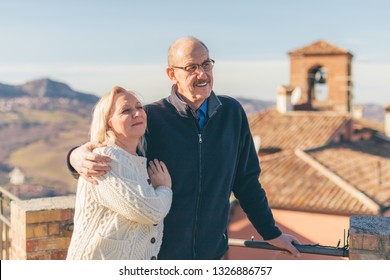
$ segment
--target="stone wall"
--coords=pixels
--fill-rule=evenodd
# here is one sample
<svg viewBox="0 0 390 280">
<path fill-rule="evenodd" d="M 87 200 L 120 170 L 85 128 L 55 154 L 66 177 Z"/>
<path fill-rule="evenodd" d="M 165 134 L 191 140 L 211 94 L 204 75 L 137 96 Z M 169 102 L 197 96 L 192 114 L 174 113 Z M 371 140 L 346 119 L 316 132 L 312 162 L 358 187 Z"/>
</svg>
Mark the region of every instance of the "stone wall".
<svg viewBox="0 0 390 280">
<path fill-rule="evenodd" d="M 350 249 L 349 260 L 390 260 L 390 217 L 366 216 L 353 216 L 350 220 Z"/>
<path fill-rule="evenodd" d="M 60 260 L 65 259 L 72 232 L 70 231 L 68 226 L 73 224 L 74 206 L 75 196 L 68 196 L 66 197 L 61 197 L 34 199 L 29 200 L 15 201 L 11 202 L 11 251 L 10 258 L 21 260 Z"/>
</svg>

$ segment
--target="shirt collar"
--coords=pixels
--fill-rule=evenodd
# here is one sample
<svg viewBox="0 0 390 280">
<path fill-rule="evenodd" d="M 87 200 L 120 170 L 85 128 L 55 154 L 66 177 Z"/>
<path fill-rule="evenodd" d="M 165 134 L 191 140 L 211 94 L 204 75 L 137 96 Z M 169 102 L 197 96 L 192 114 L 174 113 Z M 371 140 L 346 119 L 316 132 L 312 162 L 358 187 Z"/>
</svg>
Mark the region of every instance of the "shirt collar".
<svg viewBox="0 0 390 280">
<path fill-rule="evenodd" d="M 204 116 L 207 116 L 208 102 L 208 97 L 197 110 L 198 111 L 202 111 Z"/>
<path fill-rule="evenodd" d="M 187 104 L 181 96 L 178 91 L 176 91 L 174 92 L 177 97 L 179 100 L 180 101 L 184 104 Z"/>
<path fill-rule="evenodd" d="M 207 115 L 208 103 L 208 98 L 207 98 L 196 111 L 200 110 L 201 111 L 202 111 L 205 116 Z M 183 104 L 187 104 L 183 99 L 177 90 L 176 92 L 175 90 L 175 93 L 178 98 Z"/>
<path fill-rule="evenodd" d="M 180 95 L 178 95 L 178 90 L 177 86 L 173 83 L 171 90 L 171 95 L 167 98 L 168 102 L 172 104 L 180 115 L 186 117 L 187 116 L 187 112 L 189 112 L 190 108 L 186 102 L 182 99 Z M 201 106 L 201 107 L 205 104 L 206 108 L 205 113 L 206 111 L 206 116 L 210 118 L 219 108 L 222 104 L 218 98 L 213 91 L 212 91 L 209 98 L 208 97 L 208 102 L 204 102 Z"/>
</svg>

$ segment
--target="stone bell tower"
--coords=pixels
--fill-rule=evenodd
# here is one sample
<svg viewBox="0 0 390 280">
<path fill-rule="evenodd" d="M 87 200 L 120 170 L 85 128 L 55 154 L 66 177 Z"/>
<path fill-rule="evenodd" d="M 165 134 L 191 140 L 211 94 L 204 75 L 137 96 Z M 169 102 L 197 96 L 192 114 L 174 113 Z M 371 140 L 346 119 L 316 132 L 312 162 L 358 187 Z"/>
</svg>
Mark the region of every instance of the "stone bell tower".
<svg viewBox="0 0 390 280">
<path fill-rule="evenodd" d="M 342 112 L 351 112 L 352 90 L 351 64 L 353 56 L 350 52 L 330 44 L 325 41 L 321 40 L 309 45 L 289 52 L 290 62 L 290 87 L 293 91 L 292 92 L 291 100 L 295 110 L 330 110 Z"/>
</svg>

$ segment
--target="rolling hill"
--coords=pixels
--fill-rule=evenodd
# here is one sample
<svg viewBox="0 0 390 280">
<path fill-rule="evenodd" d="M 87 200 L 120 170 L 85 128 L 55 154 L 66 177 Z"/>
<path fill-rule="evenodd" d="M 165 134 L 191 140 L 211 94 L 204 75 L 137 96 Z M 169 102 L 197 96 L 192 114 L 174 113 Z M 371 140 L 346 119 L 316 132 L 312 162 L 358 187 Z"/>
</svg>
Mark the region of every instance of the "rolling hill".
<svg viewBox="0 0 390 280">
<path fill-rule="evenodd" d="M 70 148 L 88 141 L 88 133 L 92 109 L 99 97 L 75 91 L 65 84 L 46 79 L 40 80 L 32 81 L 20 86 L 0 85 L 0 185 L 13 189 L 18 188 L 17 194 L 24 198 L 74 193 L 76 181 L 68 172 L 65 163 L 66 155 Z M 19 167 L 26 176 L 25 186 L 10 186 L 8 174 L 14 167 Z M 22 193 L 20 189 L 29 190 Z"/>
</svg>

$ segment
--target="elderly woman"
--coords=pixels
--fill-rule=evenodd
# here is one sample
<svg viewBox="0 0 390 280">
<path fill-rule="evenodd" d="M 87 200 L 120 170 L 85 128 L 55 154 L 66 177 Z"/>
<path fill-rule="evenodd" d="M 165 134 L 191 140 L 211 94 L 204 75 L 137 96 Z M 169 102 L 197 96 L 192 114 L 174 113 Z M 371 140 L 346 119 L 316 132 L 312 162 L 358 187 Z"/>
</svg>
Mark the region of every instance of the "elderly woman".
<svg viewBox="0 0 390 280">
<path fill-rule="evenodd" d="M 134 259 L 142 260 L 149 259 L 156 259 L 162 242 L 163 226 L 163 220 L 170 208 L 172 199 L 171 178 L 165 164 L 157 160 L 150 161 L 148 169 L 146 158 L 137 154 L 144 155 L 145 149 L 144 135 L 147 125 L 146 113 L 134 93 L 119 87 L 115 87 L 100 99 L 95 108 L 90 133 L 90 140 L 106 146 L 93 150 L 99 154 L 111 157 L 111 169 L 106 175 L 93 178 L 99 183 L 95 186 L 81 177 L 78 182 L 74 222 L 74 230 L 68 252 L 67 259 L 102 259 L 123 260 Z"/>
</svg>

